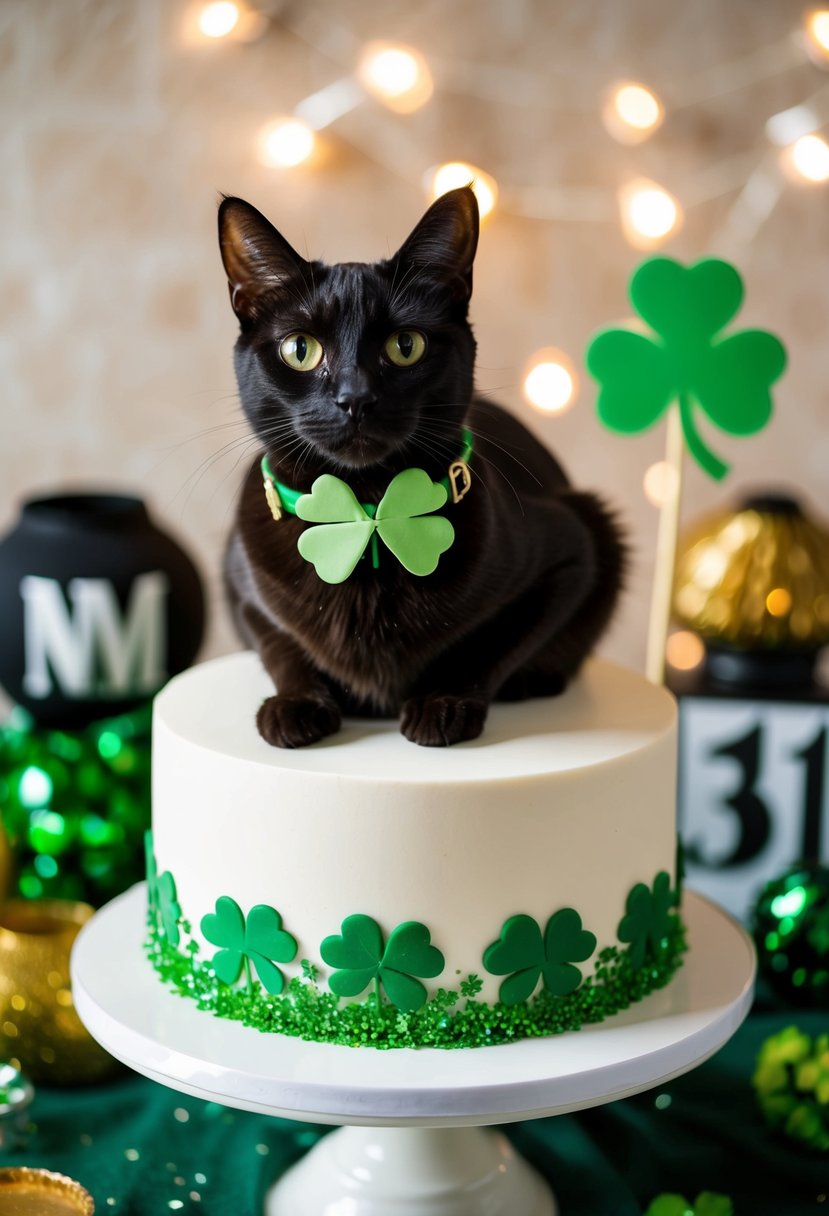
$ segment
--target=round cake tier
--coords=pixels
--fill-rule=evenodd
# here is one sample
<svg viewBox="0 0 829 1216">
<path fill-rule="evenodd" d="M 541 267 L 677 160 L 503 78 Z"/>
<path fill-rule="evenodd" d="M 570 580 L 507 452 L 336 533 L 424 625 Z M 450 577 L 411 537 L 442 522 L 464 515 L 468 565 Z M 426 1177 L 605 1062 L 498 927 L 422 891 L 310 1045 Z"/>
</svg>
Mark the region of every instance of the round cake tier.
<svg viewBox="0 0 829 1216">
<path fill-rule="evenodd" d="M 340 733 L 303 751 L 272 748 L 258 736 L 254 718 L 260 702 L 274 691 L 255 654 L 245 652 L 207 663 L 173 679 L 155 701 L 153 734 L 153 832 L 156 870 L 172 874 L 177 903 L 205 957 L 225 945 L 235 913 L 211 918 L 206 939 L 202 921 L 222 896 L 234 901 L 244 918 L 256 904 L 275 909 L 297 946 L 293 959 L 279 964 L 285 980 L 309 974 L 324 991 L 334 969 L 351 967 L 357 985 L 358 952 L 376 948 L 365 939 L 367 920 L 353 921 L 338 945 L 330 946 L 348 917 L 373 918 L 384 942 L 403 924 L 417 921 L 431 936 L 409 929 L 383 963 L 405 970 L 404 956 L 421 964 L 411 970 L 431 995 L 440 987 L 496 1003 L 507 968 L 541 950 L 527 918 L 533 918 L 543 934 L 555 912 L 572 908 L 597 945 L 587 958 L 575 946 L 561 963 L 578 963 L 584 976 L 592 974 L 603 948 L 620 946 L 618 929 L 637 883 L 651 889 L 660 871 L 673 878 L 675 865 L 676 710 L 672 696 L 633 673 L 604 661 L 592 660 L 564 696 L 493 707 L 481 739 L 446 749 L 425 749 L 407 742 L 394 721 L 347 720 Z M 580 930 L 559 921 L 563 951 Z M 430 944 L 442 953 L 445 966 L 434 973 Z M 548 963 L 560 948 L 546 939 Z"/>
</svg>

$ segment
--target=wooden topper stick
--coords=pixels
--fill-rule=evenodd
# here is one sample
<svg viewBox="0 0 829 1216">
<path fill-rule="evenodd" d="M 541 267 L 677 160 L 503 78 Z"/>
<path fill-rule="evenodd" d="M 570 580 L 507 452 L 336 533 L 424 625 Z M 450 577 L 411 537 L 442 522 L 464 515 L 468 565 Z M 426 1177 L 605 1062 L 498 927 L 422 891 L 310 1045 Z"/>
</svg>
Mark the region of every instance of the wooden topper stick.
<svg viewBox="0 0 829 1216">
<path fill-rule="evenodd" d="M 670 409 L 666 421 L 666 463 L 671 481 L 671 492 L 661 509 L 658 527 L 657 547 L 653 580 L 647 644 L 646 669 L 647 678 L 658 685 L 665 682 L 665 655 L 669 628 L 678 532 L 682 494 L 684 440 L 679 407 Z"/>
</svg>

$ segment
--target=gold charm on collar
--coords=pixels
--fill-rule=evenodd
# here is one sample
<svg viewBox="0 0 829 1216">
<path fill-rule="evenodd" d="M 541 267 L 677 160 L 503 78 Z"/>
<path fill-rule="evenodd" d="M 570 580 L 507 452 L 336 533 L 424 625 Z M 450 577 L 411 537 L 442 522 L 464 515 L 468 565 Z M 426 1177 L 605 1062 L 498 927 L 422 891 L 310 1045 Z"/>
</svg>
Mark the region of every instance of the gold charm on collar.
<svg viewBox="0 0 829 1216">
<path fill-rule="evenodd" d="M 278 522 L 282 519 L 283 511 L 282 504 L 278 493 L 272 482 L 266 478 L 263 483 L 267 502 L 274 520 Z"/>
<path fill-rule="evenodd" d="M 471 486 L 472 476 L 467 462 L 459 458 L 449 466 L 448 477 L 452 500 L 455 504 L 461 501 L 468 492 Z"/>
</svg>

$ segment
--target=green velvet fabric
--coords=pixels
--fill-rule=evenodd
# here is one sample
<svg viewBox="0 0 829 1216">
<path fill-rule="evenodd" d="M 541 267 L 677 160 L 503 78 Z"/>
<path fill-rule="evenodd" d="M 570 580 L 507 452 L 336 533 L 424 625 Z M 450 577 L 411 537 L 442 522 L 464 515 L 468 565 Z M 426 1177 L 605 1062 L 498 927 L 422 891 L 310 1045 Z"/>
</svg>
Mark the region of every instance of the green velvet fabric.
<svg viewBox="0 0 829 1216">
<path fill-rule="evenodd" d="M 765 1037 L 792 1023 L 811 1035 L 829 1029 L 829 1014 L 757 1007 L 735 1037 L 717 1056 L 683 1078 L 634 1098 L 574 1115 L 510 1126 L 505 1130 L 522 1153 L 554 1184 L 563 1216 L 639 1216 L 656 1195 L 667 1190 L 694 1198 L 702 1189 L 723 1192 L 734 1198 L 736 1216 L 818 1216 L 829 1211 L 829 1156 L 814 1155 L 768 1132 L 757 1109 L 750 1080 L 757 1052 Z M 99 1216 L 111 1212 L 124 1216 L 157 1216 L 176 1211 L 213 1216 L 260 1216 L 265 1189 L 327 1129 L 227 1109 L 184 1096 L 139 1077 L 128 1075 L 104 1087 L 67 1091 L 39 1089 L 33 1109 L 35 1128 L 25 1152 L 0 1154 L 1 1163 L 38 1165 L 68 1173 L 92 1191 Z"/>
</svg>

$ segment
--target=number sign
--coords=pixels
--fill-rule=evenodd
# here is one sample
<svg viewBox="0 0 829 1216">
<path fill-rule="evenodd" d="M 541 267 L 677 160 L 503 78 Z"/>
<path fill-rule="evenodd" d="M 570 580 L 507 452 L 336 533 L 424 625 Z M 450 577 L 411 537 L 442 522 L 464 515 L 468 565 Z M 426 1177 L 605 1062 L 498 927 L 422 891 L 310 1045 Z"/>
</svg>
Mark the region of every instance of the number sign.
<svg viewBox="0 0 829 1216">
<path fill-rule="evenodd" d="M 829 773 L 826 766 L 829 735 L 829 704 L 730 700 L 687 696 L 680 699 L 679 827 L 685 850 L 687 884 L 711 897 L 736 916 L 746 919 L 763 884 L 801 860 L 829 861 Z"/>
</svg>

